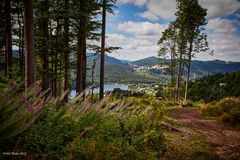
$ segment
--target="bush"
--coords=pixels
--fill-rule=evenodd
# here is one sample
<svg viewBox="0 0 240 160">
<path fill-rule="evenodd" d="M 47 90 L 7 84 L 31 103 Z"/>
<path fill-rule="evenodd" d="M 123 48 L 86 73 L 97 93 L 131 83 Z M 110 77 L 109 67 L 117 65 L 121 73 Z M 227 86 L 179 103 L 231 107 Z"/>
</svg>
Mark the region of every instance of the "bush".
<svg viewBox="0 0 240 160">
<path fill-rule="evenodd" d="M 139 115 L 131 115 L 122 119 L 117 118 L 113 114 L 102 118 L 100 122 L 97 126 L 92 127 L 88 134 L 80 135 L 71 142 L 68 146 L 71 154 L 66 156 L 66 158 L 74 159 L 78 158 L 83 159 L 150 159 L 157 159 L 163 152 L 165 145 L 164 146 L 165 139 L 160 128 L 156 129 L 151 125 L 151 121 L 146 115 L 143 114 Z"/>
<path fill-rule="evenodd" d="M 71 100 L 66 104 L 62 103 L 59 97 L 44 96 L 45 94 L 33 88 L 29 91 L 28 97 L 24 97 L 25 95 L 23 91 L 12 91 L 7 88 L 2 96 L 5 98 L 10 96 L 10 100 L 0 104 L 0 111 L 1 127 L 0 132 L 1 148 L 5 145 L 5 150 L 10 151 L 15 150 L 27 151 L 27 158 L 32 159 L 158 159 L 163 153 L 165 146 L 165 140 L 159 123 L 162 117 L 162 112 L 157 108 L 153 106 L 162 104 L 160 102 L 150 97 L 143 99 L 134 99 L 134 105 L 127 106 L 128 101 L 112 101 L 107 98 L 100 102 L 93 102 L 87 98 L 83 101 L 81 95 Z M 144 107 L 136 105 L 136 101 L 139 104 L 143 103 Z M 9 135 L 13 135 L 10 140 L 5 138 Z"/>
<path fill-rule="evenodd" d="M 67 153 L 67 149 L 66 145 L 76 136 L 78 132 L 78 128 L 77 124 L 74 120 L 70 115 L 65 115 L 65 113 L 62 117 L 63 111 L 62 109 L 57 110 L 55 105 L 49 105 L 45 108 L 44 112 L 36 123 L 25 133 L 24 138 L 22 141 L 24 148 L 31 150 L 33 154 L 34 153 L 33 157 L 37 158 L 48 159 L 59 159 L 64 155 Z M 65 106 L 60 106 L 63 107 Z"/>
<path fill-rule="evenodd" d="M 227 97 L 215 103 L 215 105 L 213 105 L 209 106 L 206 110 L 203 110 L 203 114 L 210 116 L 219 117 L 219 121 L 220 120 L 224 122 L 228 122 L 235 123 L 240 122 L 240 98 Z"/>
<path fill-rule="evenodd" d="M 44 105 L 49 101 L 46 99 L 44 99 L 46 92 L 40 92 L 40 87 L 37 85 L 33 87 L 28 89 L 27 94 L 21 89 L 21 85 L 16 84 L 16 82 L 10 82 L 10 84 L 1 83 L 0 94 L 0 99 L 2 100 L 0 104 L 0 127 L 1 125 L 0 132 L 0 151 L 2 149 L 6 151 L 12 150 L 18 140 L 19 136 L 22 134 L 32 126 L 36 120 L 41 114 L 44 108 Z"/>
<path fill-rule="evenodd" d="M 227 123 L 231 122 L 231 116 L 227 113 L 222 113 L 224 114 L 220 115 L 218 119 L 223 122 L 226 123 Z"/>
</svg>

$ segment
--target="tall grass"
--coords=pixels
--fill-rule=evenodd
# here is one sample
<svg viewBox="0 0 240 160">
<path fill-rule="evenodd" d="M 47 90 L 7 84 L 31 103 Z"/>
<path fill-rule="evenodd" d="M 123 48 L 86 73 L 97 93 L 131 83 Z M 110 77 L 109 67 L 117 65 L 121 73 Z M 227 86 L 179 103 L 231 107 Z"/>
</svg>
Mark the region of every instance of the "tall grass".
<svg viewBox="0 0 240 160">
<path fill-rule="evenodd" d="M 209 106 L 206 110 L 203 110 L 203 113 L 204 115 L 218 117 L 219 119 L 220 120 L 224 122 L 237 123 L 239 123 L 240 121 L 240 98 L 234 97 L 226 97 L 228 98 L 224 98 L 214 104 Z"/>
<path fill-rule="evenodd" d="M 0 96 L 4 99 L 8 99 L 0 104 L 1 124 L 0 137 L 2 149 L 6 151 L 11 151 L 14 149 L 27 152 L 27 159 L 158 159 L 164 151 L 165 145 L 164 146 L 165 139 L 162 133 L 160 122 L 162 115 L 161 111 L 153 106 L 150 102 L 146 102 L 147 107 L 142 107 L 126 100 L 111 100 L 111 96 L 106 98 L 100 102 L 93 102 L 87 98 L 83 100 L 83 93 L 72 99 L 66 104 L 62 103 L 64 95 L 60 97 L 53 97 L 46 92 L 42 92 L 38 86 L 31 87 L 26 95 L 20 86 L 15 87 L 7 86 L 3 87 L 4 92 Z"/>
</svg>

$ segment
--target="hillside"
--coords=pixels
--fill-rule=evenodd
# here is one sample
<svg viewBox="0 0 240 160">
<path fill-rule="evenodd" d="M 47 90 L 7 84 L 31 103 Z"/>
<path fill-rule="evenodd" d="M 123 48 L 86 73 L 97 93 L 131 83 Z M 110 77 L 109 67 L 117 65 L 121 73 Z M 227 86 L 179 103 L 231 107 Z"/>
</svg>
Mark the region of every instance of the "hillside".
<svg viewBox="0 0 240 160">
<path fill-rule="evenodd" d="M 151 66 L 158 65 L 160 60 L 159 59 L 159 58 L 152 56 L 153 57 L 149 57 L 135 61 L 131 61 L 130 64 L 140 66 Z"/>
<path fill-rule="evenodd" d="M 149 83 L 162 81 L 167 81 L 166 75 L 167 77 L 168 73 L 164 72 L 166 68 L 162 67 L 167 65 L 169 61 L 168 59 L 160 59 L 156 57 L 150 57 L 142 59 L 135 61 L 128 61 L 122 60 L 106 55 L 105 58 L 105 78 L 107 82 L 112 82 L 135 83 Z M 227 62 L 218 60 L 210 61 L 205 61 L 193 60 L 191 66 L 191 75 L 197 77 L 203 77 L 204 75 L 220 73 L 224 73 L 228 72 L 229 73 L 234 72 L 240 70 L 240 62 Z M 89 81 L 91 76 L 91 70 L 94 60 L 96 60 L 96 64 L 94 78 L 97 83 L 99 78 L 100 65 L 99 67 L 100 61 L 100 55 L 91 53 L 88 53 L 87 57 L 88 59 L 88 73 L 87 73 Z M 18 51 L 14 49 L 13 54 L 13 58 L 18 58 Z M 72 79 L 74 80 L 76 76 L 74 69 L 73 72 Z M 73 57 L 72 62 L 73 66 L 76 65 Z M 185 74 L 185 69 L 184 72 Z"/>
<path fill-rule="evenodd" d="M 240 80 L 239 82 L 240 76 L 240 72 L 236 72 L 232 73 L 225 73 L 227 74 L 220 73 L 212 75 L 208 75 L 196 80 L 195 82 L 191 82 L 189 86 L 189 92 L 188 94 L 190 99 L 194 101 L 203 100 L 206 102 L 214 101 L 215 100 L 219 100 L 224 97 L 229 97 L 234 96 L 239 97 L 240 95 Z"/>
<path fill-rule="evenodd" d="M 124 67 L 128 67 L 130 65 L 126 62 L 113 57 L 106 55 L 105 56 L 105 63 L 108 64 L 112 65 L 116 65 Z M 100 55 L 98 54 L 90 53 L 89 52 L 87 56 L 88 60 L 88 64 L 89 66 L 92 65 L 94 60 L 96 60 L 97 63 L 100 62 Z"/>
<path fill-rule="evenodd" d="M 168 81 L 168 74 L 169 73 L 165 72 L 167 66 L 166 65 L 169 60 L 159 59 L 156 57 L 150 57 L 136 61 L 128 61 L 120 60 L 116 58 L 106 55 L 105 58 L 105 81 L 111 83 L 146 83 L 163 82 L 163 83 Z M 202 77 L 205 75 L 219 73 L 224 73 L 228 72 L 229 73 L 240 70 L 240 62 L 227 62 L 215 60 L 216 61 L 198 61 L 194 60 L 192 64 L 191 72 L 192 76 L 195 75 L 195 77 Z M 93 61 L 96 60 L 96 66 L 94 72 L 94 80 L 97 84 L 99 80 L 100 64 L 100 55 L 96 55 L 91 52 L 88 56 L 88 61 L 87 65 L 88 65 L 87 77 L 89 82 L 91 81 L 91 77 Z M 73 71 L 72 80 L 74 81 L 76 78 L 76 73 L 74 69 Z M 72 64 L 75 65 L 77 64 Z"/>
<path fill-rule="evenodd" d="M 191 72 L 192 76 L 194 73 L 196 77 L 201 77 L 208 74 L 223 73 L 229 72 L 229 73 L 233 72 L 238 71 L 240 70 L 240 62 L 227 62 L 218 60 L 210 61 L 205 61 L 193 60 L 191 64 Z M 161 65 L 165 65 L 170 61 L 168 60 L 160 59 L 156 57 L 150 57 L 139 60 L 130 62 L 131 65 L 136 65 L 140 67 L 144 67 L 148 68 L 152 66 Z M 146 69 L 150 72 L 156 74 L 162 74 L 162 72 L 156 71 L 156 69 L 149 68 L 151 69 Z"/>
</svg>

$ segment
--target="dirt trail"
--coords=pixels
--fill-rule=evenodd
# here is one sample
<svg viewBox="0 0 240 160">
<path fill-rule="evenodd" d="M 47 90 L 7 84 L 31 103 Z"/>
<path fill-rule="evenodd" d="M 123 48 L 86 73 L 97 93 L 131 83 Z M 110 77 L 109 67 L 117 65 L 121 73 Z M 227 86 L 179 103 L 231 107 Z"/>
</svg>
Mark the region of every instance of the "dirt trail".
<svg viewBox="0 0 240 160">
<path fill-rule="evenodd" d="M 192 130 L 194 132 L 200 133 L 206 137 L 208 142 L 212 145 L 216 154 L 220 159 L 233 160 L 240 160 L 240 131 L 235 130 L 230 126 L 225 125 L 215 120 L 210 120 L 205 118 L 201 116 L 201 110 L 186 110 L 182 109 L 184 110 L 175 110 L 170 112 L 170 114 L 178 120 L 183 128 Z"/>
</svg>

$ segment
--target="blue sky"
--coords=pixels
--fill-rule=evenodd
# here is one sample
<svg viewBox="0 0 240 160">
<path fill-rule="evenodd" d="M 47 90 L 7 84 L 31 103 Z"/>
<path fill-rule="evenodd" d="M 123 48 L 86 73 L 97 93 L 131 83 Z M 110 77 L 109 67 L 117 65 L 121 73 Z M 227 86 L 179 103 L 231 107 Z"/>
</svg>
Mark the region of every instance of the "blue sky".
<svg viewBox="0 0 240 160">
<path fill-rule="evenodd" d="M 157 56 L 157 52 L 158 46 L 156 45 L 158 40 L 161 36 L 161 32 L 168 26 L 169 22 L 175 20 L 176 4 L 176 0 L 118 0 L 115 15 L 108 15 L 107 18 L 107 40 L 106 38 L 107 45 L 123 47 L 121 49 L 110 55 L 120 59 L 131 60 L 136 60 L 151 56 Z M 207 17 L 208 23 L 205 27 L 207 31 L 208 35 L 209 46 L 211 50 L 214 50 L 214 54 L 212 57 L 207 53 L 200 53 L 196 55 L 195 59 L 202 60 L 213 60 L 217 59 L 227 61 L 240 61 L 240 0 L 199 0 L 199 2 L 203 7 L 208 9 L 208 15 Z"/>
</svg>

